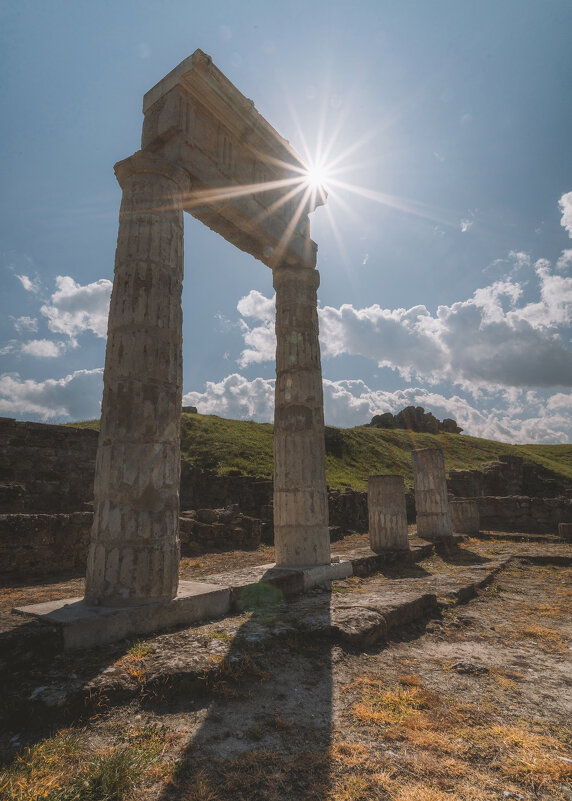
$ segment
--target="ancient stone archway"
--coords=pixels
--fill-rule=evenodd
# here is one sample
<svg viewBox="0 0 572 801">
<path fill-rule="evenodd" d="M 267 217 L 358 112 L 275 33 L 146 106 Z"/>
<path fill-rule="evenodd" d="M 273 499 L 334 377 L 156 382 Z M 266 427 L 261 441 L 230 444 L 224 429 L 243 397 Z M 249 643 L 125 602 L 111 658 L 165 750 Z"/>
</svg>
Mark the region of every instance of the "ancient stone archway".
<svg viewBox="0 0 572 801">
<path fill-rule="evenodd" d="M 296 567 L 330 564 L 325 470 L 322 382 L 318 339 L 316 245 L 310 240 L 308 214 L 326 198 L 304 183 L 304 166 L 299 156 L 199 49 L 144 95 L 142 149 L 114 167 L 123 192 L 108 332 L 101 425 L 95 480 L 95 515 L 87 571 L 85 604 L 108 606 L 129 605 L 173 599 L 178 587 L 179 438 L 182 386 L 182 345 L 183 211 L 187 211 L 235 245 L 271 267 L 276 295 L 276 383 L 274 445 L 274 522 L 277 566 Z"/>
</svg>

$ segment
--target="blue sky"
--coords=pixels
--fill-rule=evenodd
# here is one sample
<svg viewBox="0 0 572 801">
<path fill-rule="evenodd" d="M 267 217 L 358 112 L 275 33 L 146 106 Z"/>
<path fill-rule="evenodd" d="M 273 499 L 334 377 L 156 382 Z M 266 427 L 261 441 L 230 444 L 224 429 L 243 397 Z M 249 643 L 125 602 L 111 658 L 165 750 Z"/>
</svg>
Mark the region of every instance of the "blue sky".
<svg viewBox="0 0 572 801">
<path fill-rule="evenodd" d="M 572 47 L 572 5 L 569 0 L 358 2 L 242 2 L 31 0 L 3 1 L 0 7 L 1 120 L 0 309 L 0 415 L 60 423 L 99 415 L 107 308 L 112 277 L 120 194 L 112 164 L 139 149 L 142 95 L 196 48 L 201 48 L 302 156 L 326 145 L 339 173 L 332 173 L 327 205 L 312 214 L 312 237 L 318 244 L 319 292 L 326 421 L 343 427 L 368 422 L 373 414 L 419 404 L 440 417 L 454 417 L 467 433 L 516 442 L 570 442 L 572 438 Z M 273 403 L 273 294 L 270 270 L 186 215 L 184 309 L 184 400 L 201 411 L 239 418 L 271 420 Z"/>
</svg>

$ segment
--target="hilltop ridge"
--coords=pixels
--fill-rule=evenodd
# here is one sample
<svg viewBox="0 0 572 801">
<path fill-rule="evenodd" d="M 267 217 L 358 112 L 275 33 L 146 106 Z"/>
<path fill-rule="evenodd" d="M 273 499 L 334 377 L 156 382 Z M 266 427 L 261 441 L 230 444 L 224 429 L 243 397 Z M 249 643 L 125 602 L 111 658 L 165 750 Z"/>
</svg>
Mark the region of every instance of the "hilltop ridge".
<svg viewBox="0 0 572 801">
<path fill-rule="evenodd" d="M 572 445 L 515 445 L 464 435 L 446 433 L 430 434 L 397 429 L 382 429 L 368 424 L 348 429 L 327 426 L 325 434 L 326 445 L 327 479 L 330 488 L 365 490 L 368 475 L 395 473 L 403 475 L 407 484 L 412 485 L 411 451 L 416 448 L 439 447 L 444 453 L 446 471 L 479 469 L 484 465 L 503 456 L 517 456 L 559 477 L 572 481 Z M 244 475 L 271 478 L 273 470 L 273 424 L 228 419 L 217 416 L 183 412 L 181 424 L 181 454 L 183 460 L 198 467 L 222 474 L 238 472 Z M 75 427 L 99 429 L 99 420 L 68 424 Z"/>
</svg>

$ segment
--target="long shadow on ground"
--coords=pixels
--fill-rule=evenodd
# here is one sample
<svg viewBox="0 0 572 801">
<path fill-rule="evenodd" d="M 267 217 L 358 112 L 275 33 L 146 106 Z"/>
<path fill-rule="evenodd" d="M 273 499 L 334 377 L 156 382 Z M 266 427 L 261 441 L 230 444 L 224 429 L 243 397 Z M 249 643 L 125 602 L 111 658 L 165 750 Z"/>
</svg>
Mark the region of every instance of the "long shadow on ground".
<svg viewBox="0 0 572 801">
<path fill-rule="evenodd" d="M 229 650 L 209 680 L 213 697 L 205 716 L 178 762 L 173 777 L 160 796 L 160 801 L 182 801 L 187 799 L 216 797 L 218 801 L 305 799 L 322 799 L 327 796 L 330 779 L 330 750 L 332 726 L 332 672 L 331 641 L 315 638 L 311 640 L 298 633 L 279 590 L 264 584 L 246 589 L 238 604 L 243 610 L 252 612 L 250 619 L 238 630 Z M 166 716 L 192 714 L 195 706 L 193 697 L 183 698 L 179 696 L 166 702 L 162 709 L 154 708 L 154 714 Z M 329 610 L 330 592 L 323 592 L 323 608 Z"/>
</svg>

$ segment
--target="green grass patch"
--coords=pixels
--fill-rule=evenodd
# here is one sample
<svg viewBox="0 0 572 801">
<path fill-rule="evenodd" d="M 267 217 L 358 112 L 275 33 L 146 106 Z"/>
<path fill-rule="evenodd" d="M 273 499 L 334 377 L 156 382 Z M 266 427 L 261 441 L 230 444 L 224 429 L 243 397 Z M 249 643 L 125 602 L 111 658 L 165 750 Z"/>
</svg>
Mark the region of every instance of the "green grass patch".
<svg viewBox="0 0 572 801">
<path fill-rule="evenodd" d="M 66 731 L 57 734 L 34 746 L 21 749 L 8 767 L 0 773 L 0 797 L 9 801 L 91 801 L 123 801 L 131 796 L 133 789 L 140 783 L 148 769 L 159 760 L 163 750 L 163 738 L 155 726 L 141 731 L 128 733 L 122 741 L 111 747 L 92 753 L 85 735 Z"/>
<path fill-rule="evenodd" d="M 421 434 L 398 430 L 387 430 L 366 426 L 360 426 L 350 429 L 328 429 L 326 440 L 326 458 L 327 480 L 330 487 L 341 489 L 347 487 L 358 490 L 365 490 L 368 475 L 400 473 L 410 487 L 413 481 L 411 451 L 418 448 L 438 447 L 443 451 L 446 470 L 461 469 L 479 469 L 503 455 L 516 455 L 549 471 L 556 477 L 563 477 L 572 481 L 572 445 L 513 445 L 464 435 L 446 434 Z M 271 479 L 273 471 L 273 425 L 247 421 L 228 420 L 217 416 L 183 413 L 181 428 L 181 442 L 182 458 L 189 463 L 222 475 L 237 471 L 244 475 Z M 100 422 L 95 420 L 72 424 L 77 427 L 98 429 Z"/>
</svg>

